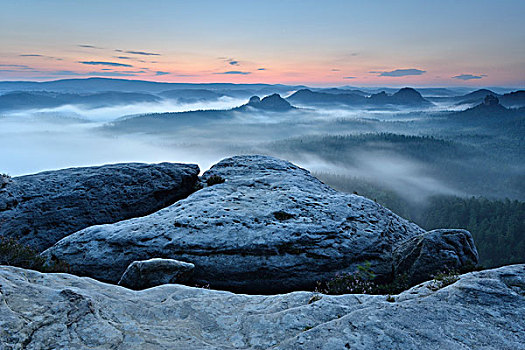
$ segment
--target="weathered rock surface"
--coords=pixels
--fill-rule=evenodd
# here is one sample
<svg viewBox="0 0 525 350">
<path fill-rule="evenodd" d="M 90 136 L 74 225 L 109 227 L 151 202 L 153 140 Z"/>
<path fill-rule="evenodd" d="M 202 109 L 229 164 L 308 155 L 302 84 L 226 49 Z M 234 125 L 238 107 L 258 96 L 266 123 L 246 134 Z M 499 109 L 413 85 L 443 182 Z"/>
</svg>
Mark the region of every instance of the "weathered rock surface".
<svg viewBox="0 0 525 350">
<path fill-rule="evenodd" d="M 134 261 L 158 257 L 190 262 L 195 265 L 194 282 L 203 285 L 210 284 L 212 288 L 255 293 L 273 293 L 313 288 L 317 282 L 331 278 L 338 272 L 353 272 L 359 264 L 369 261 L 378 277 L 393 278 L 393 250 L 406 239 L 423 234 L 424 230 L 398 216 L 376 203 L 363 197 L 338 192 L 325 185 L 304 170 L 288 162 L 265 156 L 241 156 L 222 160 L 203 175 L 204 180 L 214 175 L 224 178 L 226 182 L 205 188 L 169 207 L 147 216 L 107 225 L 90 227 L 65 238 L 44 253 L 47 257 L 55 257 L 70 264 L 74 273 L 116 283 L 128 265 Z"/>
<path fill-rule="evenodd" d="M 197 165 L 164 163 L 156 164 L 124 163 L 95 167 L 67 169 L 11 178 L 0 189 L 0 236 L 14 237 L 24 244 L 29 245 L 41 251 L 49 247 L 65 236 L 92 225 L 109 223 L 149 214 L 169 205 L 191 193 L 198 178 L 199 169 Z"/>
<path fill-rule="evenodd" d="M 190 277 L 194 268 L 193 264 L 171 259 L 165 259 L 156 258 L 142 261 L 136 261 L 130 264 L 126 270 L 118 283 L 121 286 L 137 290 L 149 288 L 163 284 L 178 283 L 185 283 Z"/>
<path fill-rule="evenodd" d="M 396 275 L 406 273 L 410 285 L 414 285 L 433 278 L 433 275 L 439 272 L 443 272 L 458 271 L 462 268 L 469 265 L 475 265 L 478 261 L 478 254 L 472 236 L 468 231 L 462 230 L 451 230 L 443 229 L 441 230 L 435 230 L 419 235 L 413 237 L 405 241 L 394 250 L 394 271 Z"/>
<path fill-rule="evenodd" d="M 522 349 L 525 342 L 525 265 L 515 265 L 496 269 L 466 274 L 453 284 L 437 290 L 432 282 L 426 282 L 396 296 L 389 303 L 386 296 L 356 295 L 329 296 L 306 292 L 298 292 L 275 296 L 245 295 L 174 285 L 165 285 L 141 291 L 136 291 L 66 274 L 46 274 L 10 267 L 0 267 L 0 343 L 3 349 L 268 349 L 484 349 L 510 350 Z"/>
</svg>

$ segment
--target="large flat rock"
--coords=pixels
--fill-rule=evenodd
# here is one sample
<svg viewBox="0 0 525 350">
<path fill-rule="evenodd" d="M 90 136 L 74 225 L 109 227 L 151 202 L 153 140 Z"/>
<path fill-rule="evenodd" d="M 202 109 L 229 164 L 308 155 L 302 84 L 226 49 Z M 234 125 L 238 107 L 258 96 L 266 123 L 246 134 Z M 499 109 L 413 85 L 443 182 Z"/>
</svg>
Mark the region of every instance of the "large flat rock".
<svg viewBox="0 0 525 350">
<path fill-rule="evenodd" d="M 0 344 L 2 349 L 254 349 L 478 349 L 510 350 L 522 349 L 525 342 L 525 265 L 515 265 L 492 270 L 471 273 L 461 276 L 457 282 L 440 289 L 436 288 L 435 282 L 427 282 L 391 298 L 384 296 L 356 295 L 329 296 L 306 292 L 297 292 L 275 296 L 243 295 L 176 285 L 165 285 L 138 292 L 124 288 L 66 274 L 46 274 L 10 267 L 0 267 Z"/>
<path fill-rule="evenodd" d="M 369 261 L 378 277 L 391 278 L 394 270 L 393 251 L 401 242 L 424 233 L 421 228 L 401 218 L 382 206 L 364 197 L 338 192 L 322 183 L 305 170 L 285 161 L 266 156 L 239 156 L 222 160 L 203 175 L 205 180 L 218 175 L 227 181 L 203 189 L 169 207 L 147 216 L 119 222 L 114 224 L 90 227 L 65 238 L 43 254 L 68 262 L 73 273 L 93 277 L 104 281 L 117 282 L 131 262 L 153 258 L 167 258 L 193 263 L 195 283 L 219 289 L 252 293 L 273 293 L 313 288 L 317 282 L 331 278 L 337 273 L 353 272 L 357 266 Z"/>
<path fill-rule="evenodd" d="M 198 178 L 199 170 L 198 165 L 166 163 L 154 164 L 126 163 L 95 167 L 77 168 L 43 172 L 37 174 L 17 177 L 8 180 L 0 189 L 0 236 L 14 237 L 24 244 L 29 245 L 41 251 L 51 246 L 59 240 L 68 235 L 92 225 L 116 222 L 122 220 L 149 214 L 169 205 L 191 193 Z"/>
</svg>

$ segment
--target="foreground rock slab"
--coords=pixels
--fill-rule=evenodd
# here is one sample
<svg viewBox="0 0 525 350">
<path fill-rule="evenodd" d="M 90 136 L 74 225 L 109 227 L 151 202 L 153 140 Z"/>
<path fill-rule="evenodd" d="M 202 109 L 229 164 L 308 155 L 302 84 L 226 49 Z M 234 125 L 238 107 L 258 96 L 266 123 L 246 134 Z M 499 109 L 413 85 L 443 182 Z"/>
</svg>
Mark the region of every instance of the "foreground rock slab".
<svg viewBox="0 0 525 350">
<path fill-rule="evenodd" d="M 391 298 L 384 296 L 358 295 L 329 296 L 306 292 L 298 292 L 274 296 L 243 295 L 176 285 L 165 285 L 141 291 L 136 291 L 66 274 L 45 274 L 13 267 L 0 267 L 0 344 L 6 349 L 322 349 L 330 350 L 337 349 L 521 349 L 525 343 L 525 265 L 515 265 L 463 275 L 454 283 L 439 289 L 433 281 L 422 284 Z"/>
<path fill-rule="evenodd" d="M 116 283 L 131 262 L 153 258 L 168 258 L 195 264 L 194 282 L 200 285 L 209 285 L 213 288 L 240 292 L 260 294 L 282 293 L 297 290 L 313 289 L 317 282 L 333 278 L 336 273 L 354 272 L 357 266 L 369 261 L 379 278 L 392 278 L 394 267 L 393 252 L 398 245 L 413 237 L 422 235 L 425 231 L 374 202 L 363 197 L 339 192 L 322 183 L 305 170 L 285 161 L 266 156 L 239 156 L 222 160 L 203 175 L 203 180 L 222 179 L 226 181 L 195 192 L 191 196 L 153 214 L 112 224 L 90 227 L 65 238 L 43 253 L 48 257 L 66 261 L 71 267 L 73 273 Z M 472 255 L 477 263 L 477 252 L 472 244 Z M 441 268 L 441 260 L 432 264 Z M 458 247 L 457 254 L 462 254 L 463 247 Z"/>
<path fill-rule="evenodd" d="M 149 214 L 169 205 L 191 193 L 198 178 L 199 170 L 198 165 L 165 163 L 155 164 L 125 163 L 97 167 L 77 168 L 43 172 L 37 174 L 10 178 L 0 189 L 0 236 L 13 237 L 23 244 L 31 246 L 41 252 L 66 236 L 89 226 L 113 222 Z"/>
</svg>

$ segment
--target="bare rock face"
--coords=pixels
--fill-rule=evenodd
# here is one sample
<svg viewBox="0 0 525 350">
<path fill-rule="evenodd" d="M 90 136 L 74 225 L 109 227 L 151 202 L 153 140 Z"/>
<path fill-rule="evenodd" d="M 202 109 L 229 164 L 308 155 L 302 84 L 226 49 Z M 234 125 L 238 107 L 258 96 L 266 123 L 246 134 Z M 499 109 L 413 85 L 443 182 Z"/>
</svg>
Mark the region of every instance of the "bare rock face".
<svg viewBox="0 0 525 350">
<path fill-rule="evenodd" d="M 124 287 L 137 290 L 149 288 L 163 284 L 184 283 L 190 278 L 194 268 L 193 264 L 171 259 L 165 259 L 155 258 L 143 261 L 136 261 L 130 264 L 119 281 L 118 284 Z"/>
<path fill-rule="evenodd" d="M 164 163 L 156 164 L 126 163 L 84 168 L 73 168 L 55 171 L 49 171 L 36 174 L 5 179 L 0 186 L 0 236 L 12 237 L 40 251 L 44 250 L 66 236 L 89 226 L 114 222 L 149 214 L 169 205 L 191 193 L 198 178 L 199 170 L 198 165 Z"/>
<path fill-rule="evenodd" d="M 2 349 L 200 349 L 326 349 L 482 349 L 507 350 L 522 349 L 525 342 L 525 265 L 515 265 L 463 275 L 454 283 L 437 289 L 433 281 L 419 285 L 396 296 L 368 295 L 351 295 L 331 296 L 308 292 L 298 292 L 274 296 L 246 295 L 175 285 L 165 285 L 141 291 L 136 291 L 66 274 L 43 274 L 33 271 L 10 267 L 0 267 L 0 343 Z"/>
<path fill-rule="evenodd" d="M 148 216 L 122 221 L 114 224 L 89 227 L 65 238 L 42 254 L 50 258 L 57 258 L 68 263 L 74 273 L 116 283 L 131 262 L 153 258 L 165 258 L 190 262 L 195 265 L 194 282 L 214 288 L 249 293 L 277 293 L 314 288 L 317 282 L 330 279 L 337 273 L 354 272 L 357 266 L 369 261 L 378 278 L 392 279 L 395 273 L 403 273 L 413 266 L 400 264 L 398 271 L 394 269 L 394 251 L 405 242 L 418 242 L 409 240 L 426 232 L 419 227 L 401 218 L 379 204 L 360 196 L 338 192 L 320 182 L 306 171 L 286 161 L 264 156 L 239 156 L 222 160 L 203 175 L 203 180 L 214 178 L 213 185 L 196 192 L 187 198 Z M 435 273 L 442 270 L 438 260 L 439 270 L 424 273 Z"/>
<path fill-rule="evenodd" d="M 433 278 L 433 275 L 439 272 L 459 271 L 466 266 L 478 264 L 478 254 L 471 233 L 465 230 L 450 230 L 442 229 L 430 231 L 420 235 L 415 236 L 405 241 L 394 250 L 394 268 L 396 275 L 406 274 L 410 285 L 414 285 Z"/>
</svg>

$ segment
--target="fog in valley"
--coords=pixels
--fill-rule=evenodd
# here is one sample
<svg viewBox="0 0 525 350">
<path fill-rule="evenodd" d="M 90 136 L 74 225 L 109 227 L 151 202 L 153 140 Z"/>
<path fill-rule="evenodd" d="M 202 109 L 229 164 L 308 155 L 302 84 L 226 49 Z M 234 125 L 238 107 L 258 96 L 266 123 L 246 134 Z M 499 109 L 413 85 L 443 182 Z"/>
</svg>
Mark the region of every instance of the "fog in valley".
<svg viewBox="0 0 525 350">
<path fill-rule="evenodd" d="M 196 97 L 191 96 L 191 90 L 184 90 L 184 99 L 161 99 L 162 93 L 150 94 L 152 102 L 121 101 L 120 95 L 110 100 L 98 101 L 103 94 L 92 93 L 90 103 L 67 104 L 40 108 L 30 103 L 14 105 L 6 102 L 13 92 L 4 91 L 0 134 L 0 171 L 14 176 L 61 168 L 121 162 L 179 162 L 198 163 L 203 171 L 224 157 L 240 154 L 266 154 L 286 159 L 306 168 L 322 178 L 326 175 L 362 180 L 394 192 L 408 202 L 422 204 L 431 196 L 442 194 L 463 196 L 480 195 L 496 198 L 523 199 L 523 189 L 520 182 L 525 165 L 512 160 L 521 159 L 522 152 L 519 148 L 509 153 L 515 140 L 508 140 L 509 134 L 496 132 L 491 125 L 458 125 L 454 115 L 481 103 L 483 93 L 474 101 L 458 103 L 458 98 L 438 97 L 435 103 L 425 99 L 425 104 L 394 104 L 354 105 L 342 103 L 311 103 L 307 100 L 294 101 L 294 91 L 281 93 L 287 100 L 281 98 L 266 105 L 248 103 L 250 92 L 243 91 L 244 96 L 226 96 L 215 91 L 213 96 L 203 96 L 203 90 L 195 90 Z M 495 186 L 489 182 L 491 177 L 499 178 L 505 173 L 505 186 Z M 481 147 L 468 139 L 481 137 L 489 147 Z M 53 101 L 59 100 L 64 93 L 55 93 Z M 48 92 L 35 92 L 36 97 L 47 96 Z M 342 90 L 332 96 L 345 96 Z"/>
</svg>

